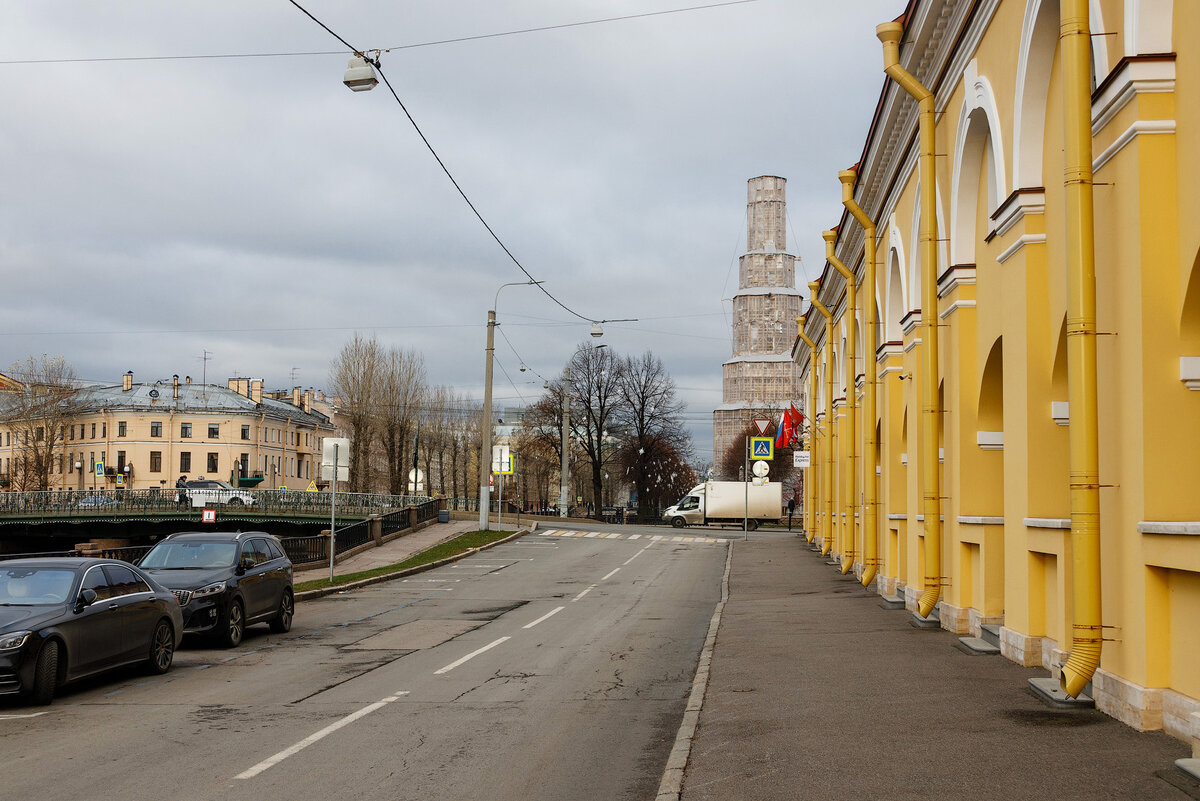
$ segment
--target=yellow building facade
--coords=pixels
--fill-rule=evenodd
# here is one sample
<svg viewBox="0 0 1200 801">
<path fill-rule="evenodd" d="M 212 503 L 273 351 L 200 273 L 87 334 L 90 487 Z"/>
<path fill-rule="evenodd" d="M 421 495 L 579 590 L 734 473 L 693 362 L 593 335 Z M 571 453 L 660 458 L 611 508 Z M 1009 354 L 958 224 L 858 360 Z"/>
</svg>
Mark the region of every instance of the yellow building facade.
<svg viewBox="0 0 1200 801">
<path fill-rule="evenodd" d="M 983 626 L 998 626 L 1001 654 L 1019 664 L 1044 667 L 1057 677 L 1083 631 L 1100 656 L 1077 677 L 1102 710 L 1139 730 L 1161 729 L 1189 741 L 1200 738 L 1200 497 L 1195 489 L 1200 438 L 1200 206 L 1200 48 L 1183 34 L 1200 29 L 1200 3 L 1181 0 L 912 0 L 891 36 L 899 45 L 898 69 L 885 76 L 861 162 L 845 175 L 847 208 L 830 208 L 834 246 L 793 351 L 811 420 L 806 530 L 885 595 L 899 595 L 914 613 L 956 633 L 980 635 Z M 847 313 L 847 283 L 832 261 L 846 264 L 856 279 L 857 315 Z M 927 89 L 931 148 L 923 147 L 920 89 Z M 1090 102 L 1090 117 L 1071 114 L 1073 98 Z M 1086 226 L 1079 199 L 1094 208 L 1094 227 Z M 1084 466 L 1089 447 L 1098 461 L 1095 477 Z M 922 599 L 936 599 L 936 612 L 922 616 Z M 1085 348 L 1094 348 L 1096 366 L 1089 376 Z M 1086 62 L 1071 55 L 1090 40 Z M 1088 287 L 1094 287 L 1095 315 L 1086 306 Z M 929 353 L 936 355 L 936 377 L 929 380 Z M 1082 152 L 1070 135 L 1082 129 Z M 862 220 L 875 226 L 871 244 Z"/>
<path fill-rule="evenodd" d="M 264 396 L 262 379 L 230 378 L 225 386 L 193 383 L 190 378 L 136 384 L 132 373 L 126 373 L 118 385 L 91 384 L 79 387 L 66 402 L 70 412 L 56 417 L 50 431 L 37 420 L 0 422 L 0 489 L 15 490 L 32 488 L 33 482 L 22 482 L 22 463 L 27 465 L 34 454 L 51 490 L 86 492 L 96 490 L 173 488 L 178 477 L 219 479 L 260 489 L 306 489 L 312 481 L 320 484 L 322 440 L 337 433 L 327 416 L 313 409 L 314 395 L 296 388 L 286 397 Z M 10 419 L 13 396 L 25 390 L 18 381 L 0 391 L 0 410 Z"/>
</svg>

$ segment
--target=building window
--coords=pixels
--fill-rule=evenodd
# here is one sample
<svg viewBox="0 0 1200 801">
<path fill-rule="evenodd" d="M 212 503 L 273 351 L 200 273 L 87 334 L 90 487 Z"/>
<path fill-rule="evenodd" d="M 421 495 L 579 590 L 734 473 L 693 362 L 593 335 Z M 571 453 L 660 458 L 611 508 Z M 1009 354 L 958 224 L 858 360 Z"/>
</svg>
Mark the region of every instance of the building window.
<svg viewBox="0 0 1200 801">
<path fill-rule="evenodd" d="M 149 470 L 152 473 L 158 473 L 162 472 L 162 455 L 161 451 L 150 451 Z"/>
<path fill-rule="evenodd" d="M 95 456 L 95 452 L 90 452 L 89 457 L 90 455 L 90 465 L 89 472 L 95 474 L 95 467 L 96 463 Z"/>
<path fill-rule="evenodd" d="M 69 440 L 74 441 L 75 437 L 75 426 L 72 424 L 70 428 L 69 436 Z"/>
<path fill-rule="evenodd" d="M 241 425 L 241 440 L 250 440 L 250 425 Z"/>
<path fill-rule="evenodd" d="M 152 437 L 162 437 L 162 425 L 161 421 L 155 421 L 151 422 L 150 435 Z"/>
<path fill-rule="evenodd" d="M 180 438 L 191 438 L 192 432 L 192 423 L 181 423 L 180 428 Z"/>
<path fill-rule="evenodd" d="M 191 469 L 191 452 L 181 452 L 179 465 L 181 474 L 187 474 Z"/>
<path fill-rule="evenodd" d="M 118 421 L 118 426 L 117 437 L 126 437 L 127 433 L 127 425 L 126 421 Z"/>
<path fill-rule="evenodd" d="M 124 472 L 126 457 L 126 452 L 123 450 L 117 450 L 117 458 L 116 469 L 119 474 Z"/>
<path fill-rule="evenodd" d="M 209 452 L 207 455 L 207 472 L 216 474 L 219 470 L 218 461 L 219 463 L 219 454 L 214 452 Z"/>
<path fill-rule="evenodd" d="M 96 437 L 96 424 L 91 422 L 90 429 L 90 438 L 95 439 Z"/>
<path fill-rule="evenodd" d="M 107 425 L 106 421 L 101 423 L 101 437 L 107 437 Z"/>
<path fill-rule="evenodd" d="M 42 442 L 45 436 L 44 431 L 44 427 L 38 426 L 35 431 L 35 442 Z"/>
<path fill-rule="evenodd" d="M 208 426 L 208 438 L 213 439 L 219 438 L 220 434 L 219 429 L 219 424 L 210 423 Z"/>
</svg>

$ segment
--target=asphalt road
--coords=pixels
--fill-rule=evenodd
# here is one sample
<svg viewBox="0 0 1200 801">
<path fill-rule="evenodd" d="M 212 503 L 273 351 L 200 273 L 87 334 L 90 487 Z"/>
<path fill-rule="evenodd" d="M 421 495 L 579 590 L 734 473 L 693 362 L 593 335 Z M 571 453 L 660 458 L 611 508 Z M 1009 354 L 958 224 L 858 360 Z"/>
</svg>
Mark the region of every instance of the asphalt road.
<svg viewBox="0 0 1200 801">
<path fill-rule="evenodd" d="M 129 671 L 64 689 L 49 709 L 0 704 L 0 797 L 17 798 L 313 799 L 641 799 L 653 797 L 679 724 L 710 618 L 719 597 L 727 546 L 719 542 L 653 540 L 623 529 L 619 536 L 528 536 L 433 571 L 300 605 L 292 632 L 276 636 L 260 625 L 248 630 L 243 646 L 228 651 L 185 641 L 171 672 L 159 678 Z"/>
</svg>

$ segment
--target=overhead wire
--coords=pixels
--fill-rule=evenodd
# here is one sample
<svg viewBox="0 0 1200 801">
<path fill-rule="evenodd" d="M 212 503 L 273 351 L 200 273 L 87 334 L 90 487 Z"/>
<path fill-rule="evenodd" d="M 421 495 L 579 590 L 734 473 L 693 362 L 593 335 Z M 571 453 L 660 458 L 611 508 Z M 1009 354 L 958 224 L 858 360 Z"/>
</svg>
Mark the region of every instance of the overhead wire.
<svg viewBox="0 0 1200 801">
<path fill-rule="evenodd" d="M 723 2 L 597 19 L 459 37 L 398 45 L 381 49 L 382 52 L 388 52 L 541 32 L 681 13 L 756 2 L 759 0 L 728 0 Z M 0 60 L 0 65 L 88 63 L 253 58 L 314 56 L 323 55 L 341 55 L 344 51 L 294 51 L 274 52 L 111 57 L 100 57 Z M 323 23 L 307 14 L 324 27 Z M 341 40 L 336 33 L 328 31 Z M 355 49 L 347 44 L 350 51 Z"/>
</svg>

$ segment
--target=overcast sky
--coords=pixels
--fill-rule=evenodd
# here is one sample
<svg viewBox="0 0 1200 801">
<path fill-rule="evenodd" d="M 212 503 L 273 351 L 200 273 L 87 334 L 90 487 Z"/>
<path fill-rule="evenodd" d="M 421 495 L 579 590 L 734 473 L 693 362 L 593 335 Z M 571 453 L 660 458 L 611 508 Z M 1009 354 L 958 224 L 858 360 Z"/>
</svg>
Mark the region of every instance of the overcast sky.
<svg viewBox="0 0 1200 801">
<path fill-rule="evenodd" d="M 186 375 L 220 384 L 233 375 L 263 377 L 268 387 L 326 387 L 330 362 L 355 331 L 423 353 L 430 380 L 481 396 L 486 315 L 500 284 L 524 279 L 463 202 L 385 87 L 353 94 L 341 83 L 348 55 L 0 65 L 0 258 L 6 279 L 0 286 L 0 369 L 31 354 L 63 355 L 83 378 L 115 382 L 129 369 L 139 382 Z M 788 179 L 789 250 L 803 259 L 796 272 L 801 288 L 824 264 L 820 231 L 837 223 L 841 210 L 837 171 L 857 162 L 884 77 L 874 26 L 903 12 L 904 0 L 758 0 L 750 3 L 539 32 L 393 50 L 382 55 L 383 68 L 408 109 L 477 208 L 517 258 L 565 304 L 589 319 L 639 318 L 639 322 L 607 324 L 603 340 L 617 353 L 655 352 L 680 385 L 699 460 L 711 460 L 711 410 L 721 399 L 721 363 L 730 356 L 728 299 L 737 289 L 736 259 L 745 249 L 746 180 L 766 173 Z M 287 2 L 43 0 L 4 4 L 0 61 L 341 50 L 343 46 Z M 391 2 L 302 0 L 303 5 L 357 48 L 384 48 L 703 5 L 705 0 L 426 0 Z M 496 405 L 529 402 L 561 367 L 590 328 L 531 287 L 508 287 L 498 298 Z"/>
</svg>

